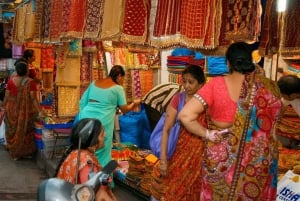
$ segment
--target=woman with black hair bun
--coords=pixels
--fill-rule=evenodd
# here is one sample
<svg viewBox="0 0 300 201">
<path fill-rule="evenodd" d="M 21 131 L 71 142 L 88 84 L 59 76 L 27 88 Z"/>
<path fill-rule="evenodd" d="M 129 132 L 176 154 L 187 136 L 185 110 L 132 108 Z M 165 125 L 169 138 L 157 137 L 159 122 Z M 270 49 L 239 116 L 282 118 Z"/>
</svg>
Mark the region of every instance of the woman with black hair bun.
<svg viewBox="0 0 300 201">
<path fill-rule="evenodd" d="M 280 99 L 280 92 L 275 82 L 267 78 L 261 73 L 260 68 L 253 63 L 250 46 L 244 42 L 235 42 L 228 47 L 226 54 L 227 63 L 229 68 L 229 74 L 224 75 L 211 78 L 209 82 L 202 87 L 184 107 L 179 114 L 179 118 L 186 129 L 192 133 L 201 137 L 206 141 L 206 145 L 203 157 L 202 172 L 202 185 L 200 200 L 276 200 L 277 180 L 278 149 L 276 138 L 274 135 L 277 121 L 280 117 L 282 106 Z M 206 111 L 209 126 L 203 126 L 197 122 L 198 116 Z"/>
<path fill-rule="evenodd" d="M 88 176 L 90 172 L 99 172 L 102 168 L 95 155 L 95 151 L 98 149 L 103 148 L 104 142 L 105 133 L 101 123 L 98 119 L 88 118 L 79 120 L 76 124 L 72 129 L 70 139 L 71 145 L 65 153 L 60 162 L 57 168 L 55 176 L 59 178 L 74 184 L 80 184 L 85 182 L 89 179 Z M 111 190 L 108 186 L 101 186 L 98 192 L 97 198 L 102 198 L 99 200 L 110 201 L 115 201 L 116 199 Z M 78 154 L 80 154 L 79 159 L 79 164 L 77 164 Z"/>
</svg>

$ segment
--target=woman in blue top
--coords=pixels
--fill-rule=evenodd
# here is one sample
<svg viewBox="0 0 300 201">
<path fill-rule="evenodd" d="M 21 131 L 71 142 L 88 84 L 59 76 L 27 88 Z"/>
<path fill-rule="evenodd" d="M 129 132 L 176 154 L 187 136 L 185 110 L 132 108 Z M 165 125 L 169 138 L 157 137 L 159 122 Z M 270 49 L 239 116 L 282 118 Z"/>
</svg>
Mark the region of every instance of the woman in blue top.
<svg viewBox="0 0 300 201">
<path fill-rule="evenodd" d="M 123 114 L 133 109 L 136 105 L 140 103 L 140 100 L 136 100 L 129 104 L 127 104 L 125 92 L 122 86 L 124 80 L 125 72 L 122 66 L 114 65 L 111 70 L 108 77 L 104 79 L 98 80 L 92 82 L 84 93 L 79 103 L 80 105 L 79 112 L 78 116 L 79 120 L 85 118 L 95 118 L 99 119 L 103 126 L 106 134 L 104 142 L 104 147 L 96 151 L 96 155 L 100 163 L 104 166 L 111 160 L 112 141 L 113 135 L 114 125 L 114 121 L 117 107 L 119 107 Z"/>
</svg>

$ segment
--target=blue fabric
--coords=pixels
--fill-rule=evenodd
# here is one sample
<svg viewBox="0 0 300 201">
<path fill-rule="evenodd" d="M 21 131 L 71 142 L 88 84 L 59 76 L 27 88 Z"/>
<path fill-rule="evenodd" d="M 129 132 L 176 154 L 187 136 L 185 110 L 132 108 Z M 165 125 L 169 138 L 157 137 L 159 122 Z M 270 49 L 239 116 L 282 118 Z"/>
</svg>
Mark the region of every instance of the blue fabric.
<svg viewBox="0 0 300 201">
<path fill-rule="evenodd" d="M 150 137 L 150 147 L 155 156 L 159 157 L 160 159 L 161 145 L 161 141 L 165 119 L 166 112 L 165 114 L 164 112 L 154 129 Z M 170 159 L 175 151 L 181 126 L 179 121 L 176 117 L 176 121 L 171 129 L 169 134 L 168 143 L 167 158 Z M 177 114 L 183 108 L 185 100 L 185 92 L 181 92 L 179 99 L 179 102 L 177 110 Z"/>
<path fill-rule="evenodd" d="M 208 73 L 210 75 L 220 75 L 225 74 L 229 72 L 228 69 L 226 59 L 225 57 L 207 57 L 207 61 Z"/>
<path fill-rule="evenodd" d="M 205 58 L 200 52 L 196 52 L 194 58 L 194 59 L 199 60 L 200 59 L 204 59 Z"/>
<path fill-rule="evenodd" d="M 196 53 L 195 52 L 187 48 L 177 48 L 173 50 L 171 54 L 173 56 L 192 56 Z"/>
</svg>

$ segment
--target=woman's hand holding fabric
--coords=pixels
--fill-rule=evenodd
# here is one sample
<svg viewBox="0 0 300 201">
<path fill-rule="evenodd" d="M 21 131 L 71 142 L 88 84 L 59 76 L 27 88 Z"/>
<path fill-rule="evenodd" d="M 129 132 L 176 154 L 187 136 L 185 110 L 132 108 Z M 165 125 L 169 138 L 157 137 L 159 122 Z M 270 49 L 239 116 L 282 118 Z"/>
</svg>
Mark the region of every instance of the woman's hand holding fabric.
<svg viewBox="0 0 300 201">
<path fill-rule="evenodd" d="M 206 136 L 205 134 L 207 140 L 214 142 L 219 142 L 223 139 L 227 137 L 228 137 L 229 131 L 228 129 L 220 130 L 222 131 L 216 130 L 211 130 L 207 129 L 206 132 Z"/>
</svg>

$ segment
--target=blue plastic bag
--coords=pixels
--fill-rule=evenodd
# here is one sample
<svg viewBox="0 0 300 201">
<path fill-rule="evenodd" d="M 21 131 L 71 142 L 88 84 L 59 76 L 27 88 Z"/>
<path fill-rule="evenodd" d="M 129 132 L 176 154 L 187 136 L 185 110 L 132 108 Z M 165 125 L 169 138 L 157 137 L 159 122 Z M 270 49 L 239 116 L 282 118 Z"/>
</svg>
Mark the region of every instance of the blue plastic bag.
<svg viewBox="0 0 300 201">
<path fill-rule="evenodd" d="M 130 142 L 136 145 L 141 148 L 149 149 L 149 140 L 151 133 L 150 125 L 147 116 L 146 112 L 143 106 L 142 104 L 140 112 L 135 112 L 131 111 L 123 115 L 119 116 L 120 134 L 120 141 L 124 143 L 125 142 Z"/>
</svg>

